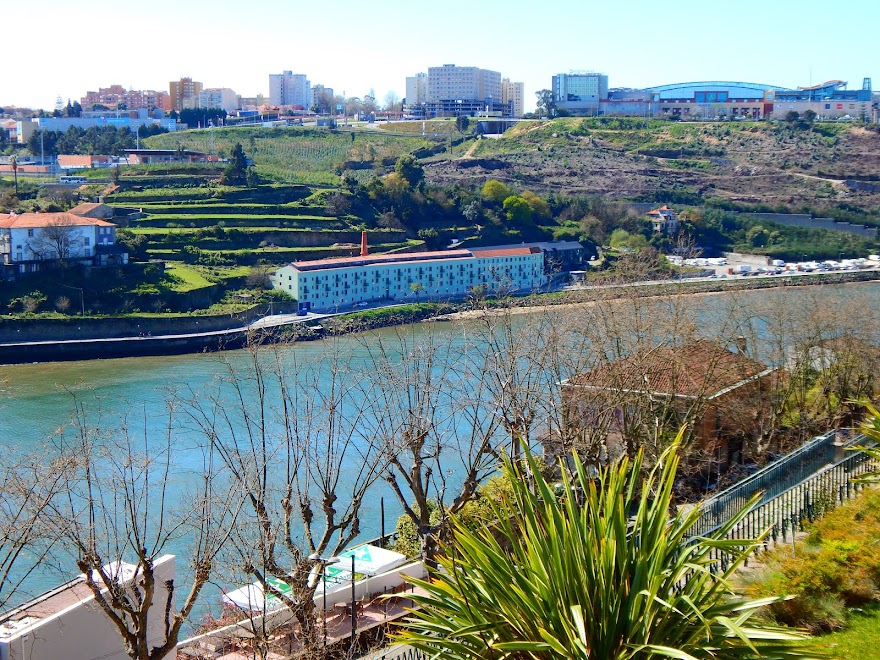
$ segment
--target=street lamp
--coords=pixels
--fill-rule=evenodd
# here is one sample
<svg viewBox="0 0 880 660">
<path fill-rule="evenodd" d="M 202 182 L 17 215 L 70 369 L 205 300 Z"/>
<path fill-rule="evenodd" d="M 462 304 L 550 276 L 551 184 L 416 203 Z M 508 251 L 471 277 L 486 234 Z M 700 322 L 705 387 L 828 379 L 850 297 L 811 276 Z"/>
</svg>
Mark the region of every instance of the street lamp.
<svg viewBox="0 0 880 660">
<path fill-rule="evenodd" d="M 353 657 L 354 651 L 354 647 L 356 635 L 357 620 L 356 605 L 355 580 L 355 557 L 353 552 L 351 558 L 351 635 L 350 648 Z"/>
<path fill-rule="evenodd" d="M 323 624 L 323 644 L 325 648 L 327 644 L 327 625 L 326 627 L 327 611 L 326 584 L 326 566 L 341 562 L 338 557 L 322 557 L 319 553 L 314 553 L 308 556 L 309 560 L 321 563 L 322 580 L 323 602 L 323 612 L 322 616 Z"/>
</svg>

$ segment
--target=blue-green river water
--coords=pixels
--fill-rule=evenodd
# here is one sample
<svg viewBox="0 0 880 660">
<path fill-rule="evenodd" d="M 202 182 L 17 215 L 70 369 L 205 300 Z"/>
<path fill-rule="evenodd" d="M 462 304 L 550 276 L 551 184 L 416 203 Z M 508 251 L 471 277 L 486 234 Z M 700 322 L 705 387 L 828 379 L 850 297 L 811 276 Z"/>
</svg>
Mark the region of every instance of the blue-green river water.
<svg viewBox="0 0 880 660">
<path fill-rule="evenodd" d="M 162 427 L 165 404 L 169 389 L 185 387 L 194 392 L 210 386 L 226 369 L 216 354 L 198 354 L 167 357 L 153 357 L 10 366 L 0 366 L 0 447 L 34 449 L 40 447 L 71 419 L 74 392 L 90 411 L 101 411 L 102 423 L 113 425 L 126 414 L 146 422 L 154 432 Z M 692 297 L 695 319 L 710 331 L 722 316 L 726 318 L 740 305 L 745 311 L 754 304 L 769 309 L 788 307 L 806 315 L 847 314 L 856 309 L 867 318 L 880 316 L 880 283 L 789 288 Z M 386 527 L 390 532 L 401 510 L 389 491 L 378 486 L 374 497 L 368 498 L 362 521 L 362 539 L 380 535 L 379 497 L 384 495 L 386 510 Z M 387 329 L 371 334 L 339 339 L 339 352 L 357 362 L 366 354 L 366 346 L 378 336 L 391 339 L 398 330 Z M 282 350 L 295 352 L 297 361 L 319 363 L 327 350 L 327 340 L 289 345 Z M 31 577 L 23 594 L 35 594 L 61 582 L 66 577 L 55 570 L 37 570 Z M 178 451 L 175 456 L 176 468 L 183 474 L 198 466 L 192 451 L 192 440 L 181 432 Z M 448 333 L 449 341 L 461 342 L 461 333 L 471 321 L 434 324 L 434 332 Z M 234 366 L 239 360 L 243 366 L 249 357 L 245 351 L 223 354 Z M 405 329 L 412 339 L 430 331 L 431 326 L 426 324 Z M 578 310 L 569 311 L 568 323 L 577 323 Z M 657 301 L 656 314 L 666 314 L 665 303 Z M 77 572 L 71 565 L 67 578 Z M 214 597 L 209 592 L 207 603 Z"/>
</svg>

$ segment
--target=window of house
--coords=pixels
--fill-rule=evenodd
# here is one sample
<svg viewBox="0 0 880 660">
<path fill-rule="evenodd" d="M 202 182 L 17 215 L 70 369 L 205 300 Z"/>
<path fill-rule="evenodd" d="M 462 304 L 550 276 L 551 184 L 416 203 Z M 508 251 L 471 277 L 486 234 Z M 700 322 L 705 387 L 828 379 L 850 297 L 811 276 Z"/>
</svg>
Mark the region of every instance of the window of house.
<svg viewBox="0 0 880 660">
<path fill-rule="evenodd" d="M 34 237 L 34 229 L 28 229 L 28 237 Z"/>
</svg>

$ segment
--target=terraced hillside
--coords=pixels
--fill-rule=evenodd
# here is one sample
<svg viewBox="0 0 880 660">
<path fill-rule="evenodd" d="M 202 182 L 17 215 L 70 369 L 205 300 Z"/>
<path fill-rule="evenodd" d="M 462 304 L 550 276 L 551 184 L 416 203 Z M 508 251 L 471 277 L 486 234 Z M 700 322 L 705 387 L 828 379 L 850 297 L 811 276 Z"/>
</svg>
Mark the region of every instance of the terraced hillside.
<svg viewBox="0 0 880 660">
<path fill-rule="evenodd" d="M 135 238 L 142 251 L 140 256 L 212 266 L 276 266 L 298 258 L 307 259 L 351 254 L 359 245 L 361 224 L 372 219 L 373 209 L 358 207 L 344 190 L 314 189 L 300 185 L 262 185 L 252 189 L 221 186 L 209 180 L 203 185 L 185 188 L 162 186 L 161 176 L 132 174 L 121 177 L 119 190 L 108 197 L 107 202 L 122 212 L 132 212 L 125 232 Z M 404 231 L 376 228 L 371 230 L 373 250 L 401 249 L 417 242 L 408 241 Z"/>
<path fill-rule="evenodd" d="M 739 203 L 821 208 L 844 205 L 880 216 L 880 135 L 874 127 L 826 123 L 809 125 L 780 122 L 738 122 L 692 123 L 620 118 L 566 118 L 549 121 L 524 121 L 497 139 L 482 139 L 458 156 L 437 156 L 426 169 L 427 179 L 436 184 L 479 183 L 492 178 L 543 192 L 591 195 L 628 200 L 697 203 L 714 197 Z"/>
<path fill-rule="evenodd" d="M 405 136 L 388 134 L 377 130 L 365 131 L 333 131 L 323 128 L 290 127 L 286 128 L 236 127 L 185 131 L 154 136 L 144 141 L 149 148 L 164 149 L 187 149 L 216 154 L 222 158 L 230 155 L 235 144 L 240 142 L 260 175 L 275 181 L 333 185 L 340 183 L 340 175 L 344 170 L 356 178 L 365 180 L 372 177 L 374 168 L 391 167 L 399 156 L 436 146 L 437 140 L 414 133 Z"/>
</svg>

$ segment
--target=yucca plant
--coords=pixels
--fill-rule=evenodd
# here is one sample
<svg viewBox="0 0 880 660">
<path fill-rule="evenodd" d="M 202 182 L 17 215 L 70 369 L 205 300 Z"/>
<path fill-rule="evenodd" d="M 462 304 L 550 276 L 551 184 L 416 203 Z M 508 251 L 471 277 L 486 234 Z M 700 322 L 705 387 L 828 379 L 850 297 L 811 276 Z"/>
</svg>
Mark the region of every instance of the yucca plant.
<svg viewBox="0 0 880 660">
<path fill-rule="evenodd" d="M 853 451 L 862 451 L 867 453 L 876 466 L 880 461 L 880 412 L 872 403 L 865 401 L 860 401 L 859 404 L 863 406 L 868 413 L 857 430 L 875 444 L 868 446 L 857 446 L 852 448 Z M 880 483 L 880 472 L 876 469 L 859 477 L 857 481 L 863 483 Z"/>
<path fill-rule="evenodd" d="M 453 521 L 454 535 L 429 580 L 411 580 L 427 594 L 412 596 L 418 606 L 396 638 L 438 659 L 503 658 L 571 658 L 597 660 L 641 658 L 717 659 L 817 657 L 797 650 L 804 635 L 793 630 L 757 623 L 751 619 L 757 609 L 779 599 L 744 600 L 733 591 L 730 578 L 759 540 L 726 540 L 727 533 L 745 516 L 751 503 L 708 538 L 689 539 L 688 533 L 700 516 L 699 508 L 673 514 L 672 493 L 678 463 L 677 442 L 644 478 L 641 453 L 633 460 L 621 459 L 593 476 L 575 455 L 570 472 L 563 473 L 561 485 L 555 487 L 542 477 L 530 454 L 519 464 L 506 463 L 504 468 L 514 486 L 512 496 L 496 504 L 497 526 L 470 531 Z M 723 550 L 730 559 L 723 570 L 712 561 Z"/>
</svg>

